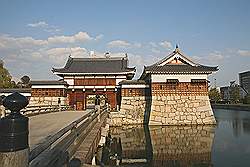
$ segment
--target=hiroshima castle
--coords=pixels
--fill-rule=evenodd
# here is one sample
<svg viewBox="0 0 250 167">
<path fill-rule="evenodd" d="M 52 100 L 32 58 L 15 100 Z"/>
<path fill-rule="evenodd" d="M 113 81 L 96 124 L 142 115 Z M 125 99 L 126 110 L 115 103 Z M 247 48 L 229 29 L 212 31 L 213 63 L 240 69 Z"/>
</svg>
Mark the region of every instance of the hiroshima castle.
<svg viewBox="0 0 250 167">
<path fill-rule="evenodd" d="M 144 66 L 144 69 L 138 80 L 132 80 L 135 74 L 136 68 L 128 66 L 128 58 L 126 54 L 124 57 L 112 57 L 108 56 L 104 57 L 75 58 L 69 57 L 64 67 L 51 69 L 53 73 L 62 79 L 55 81 L 32 81 L 31 91 L 30 104 L 34 105 L 49 104 L 57 104 L 59 98 L 63 105 L 69 105 L 76 110 L 84 110 L 88 108 L 91 100 L 98 94 L 109 103 L 111 108 L 115 112 L 111 112 L 111 119 L 115 125 L 134 124 L 165 125 L 209 124 L 216 124 L 213 112 L 211 108 L 208 93 L 208 75 L 218 70 L 218 68 L 206 66 L 196 63 L 181 52 L 177 45 L 175 50 L 166 57 L 159 61 L 149 66 Z"/>
</svg>

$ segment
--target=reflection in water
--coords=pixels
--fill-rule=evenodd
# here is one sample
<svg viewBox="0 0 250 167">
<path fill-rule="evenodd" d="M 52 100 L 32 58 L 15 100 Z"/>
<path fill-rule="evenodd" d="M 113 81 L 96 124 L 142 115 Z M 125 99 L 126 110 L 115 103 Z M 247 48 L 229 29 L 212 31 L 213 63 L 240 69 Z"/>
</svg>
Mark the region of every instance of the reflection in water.
<svg viewBox="0 0 250 167">
<path fill-rule="evenodd" d="M 217 167 L 236 167 L 234 166 L 241 167 L 249 166 L 250 162 L 250 112 L 227 110 L 218 109 L 214 111 L 217 122 L 216 128 L 213 126 L 147 126 L 131 126 L 110 128 L 110 146 L 106 150 L 109 156 L 106 159 L 106 165 L 117 164 L 121 166 L 157 166 L 180 167 L 206 167 L 210 166 Z M 117 147 L 113 143 L 117 143 Z M 117 150 L 116 153 L 112 150 Z"/>
<path fill-rule="evenodd" d="M 212 162 L 215 167 L 225 166 L 230 167 L 235 167 L 233 166 L 242 167 L 249 166 L 250 162 L 250 133 L 250 112 L 242 111 L 228 110 L 220 109 L 216 109 L 214 112 L 218 124 L 215 131 L 215 135 L 214 142 L 212 150 Z"/>
<path fill-rule="evenodd" d="M 116 139 L 120 139 L 122 150 L 122 159 L 120 165 L 123 166 L 174 166 L 182 167 L 197 166 L 212 166 L 211 161 L 211 151 L 214 135 L 215 126 L 204 126 L 146 126 L 142 126 L 120 127 L 110 128 L 110 132 L 112 140 L 112 144 Z M 113 146 L 113 150 L 118 147 Z M 110 163 L 107 165 L 111 165 Z"/>
<path fill-rule="evenodd" d="M 232 130 L 233 134 L 234 137 L 238 138 L 247 133 L 250 134 L 250 112 L 241 111 L 227 110 L 221 109 L 217 109 L 215 113 L 215 115 L 219 129 L 230 130 L 228 129 Z"/>
<path fill-rule="evenodd" d="M 104 146 L 102 150 L 102 154 L 101 161 L 104 165 L 117 165 L 121 164 L 122 160 L 122 150 L 121 139 L 119 136 L 118 142 L 116 137 L 111 137 L 110 132 L 106 138 L 106 140 Z"/>
<path fill-rule="evenodd" d="M 250 134 L 250 121 L 248 120 L 243 120 L 243 131 L 246 135 L 246 133 L 249 134 Z"/>
</svg>

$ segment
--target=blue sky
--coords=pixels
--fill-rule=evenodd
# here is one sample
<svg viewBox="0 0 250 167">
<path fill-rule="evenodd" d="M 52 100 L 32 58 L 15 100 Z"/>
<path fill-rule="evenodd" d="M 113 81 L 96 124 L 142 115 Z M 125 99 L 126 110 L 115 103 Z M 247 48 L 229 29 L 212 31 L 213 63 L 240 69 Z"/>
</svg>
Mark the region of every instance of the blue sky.
<svg viewBox="0 0 250 167">
<path fill-rule="evenodd" d="M 121 55 L 127 52 L 129 57 L 131 66 L 136 66 L 138 70 L 137 77 L 142 69 L 143 65 L 149 65 L 164 57 L 175 48 L 175 44 L 179 44 L 181 51 L 194 60 L 202 64 L 215 66 L 218 65 L 220 70 L 215 74 L 210 77 L 212 85 L 215 77 L 219 86 L 226 85 L 232 80 L 238 80 L 238 72 L 250 70 L 250 1 L 246 0 L 211 0 L 207 1 L 203 0 L 174 0 L 176 1 L 160 0 L 128 0 L 124 1 L 118 0 L 109 0 L 103 1 L 99 0 L 83 1 L 51 1 L 47 0 L 39 1 L 28 1 L 21 0 L 17 1 L 5 0 L 1 0 L 0 5 L 0 59 L 4 60 L 6 66 L 9 70 L 15 80 L 24 75 L 28 75 L 33 79 L 53 79 L 57 78 L 51 72 L 52 67 L 62 67 L 70 53 L 74 57 L 84 57 L 88 56 L 90 51 L 94 50 L 98 56 L 102 56 L 104 52 L 109 52 L 114 56 Z"/>
</svg>

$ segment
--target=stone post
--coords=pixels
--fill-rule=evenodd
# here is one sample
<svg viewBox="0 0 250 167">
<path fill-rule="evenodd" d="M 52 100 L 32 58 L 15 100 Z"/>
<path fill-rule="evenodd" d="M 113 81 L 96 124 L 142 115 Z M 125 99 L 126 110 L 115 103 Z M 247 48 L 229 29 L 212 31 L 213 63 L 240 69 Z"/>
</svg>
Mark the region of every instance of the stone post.
<svg viewBox="0 0 250 167">
<path fill-rule="evenodd" d="M 0 97 L 0 114 L 1 118 L 5 117 L 5 109 L 3 105 L 3 99 L 6 97 L 3 95 L 1 96 Z"/>
<path fill-rule="evenodd" d="M 4 98 L 3 103 L 3 104 L 5 108 L 10 110 L 11 112 L 10 114 L 5 117 L 0 119 L 0 166 L 3 167 L 28 167 L 29 150 L 28 139 L 28 118 L 24 116 L 19 111 L 28 105 L 28 101 L 26 97 L 18 93 L 14 93 Z"/>
<path fill-rule="evenodd" d="M 98 121 L 99 123 L 100 121 L 100 96 L 98 95 L 96 95 L 95 104 L 95 108 L 97 111 L 98 117 L 97 115 Z"/>
<path fill-rule="evenodd" d="M 61 100 L 62 99 L 58 98 L 58 102 L 59 112 L 61 111 Z"/>
<path fill-rule="evenodd" d="M 1 118 L 5 117 L 5 109 L 2 104 L 1 106 L 0 104 L 0 108 Z"/>
</svg>

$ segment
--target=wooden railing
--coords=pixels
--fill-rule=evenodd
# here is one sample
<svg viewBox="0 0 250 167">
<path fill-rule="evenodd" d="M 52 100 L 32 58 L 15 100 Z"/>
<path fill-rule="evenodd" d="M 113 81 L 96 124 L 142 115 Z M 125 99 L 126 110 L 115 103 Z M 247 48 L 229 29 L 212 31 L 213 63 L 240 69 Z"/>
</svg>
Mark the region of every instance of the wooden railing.
<svg viewBox="0 0 250 167">
<path fill-rule="evenodd" d="M 22 113 L 24 115 L 29 117 L 30 116 L 42 114 L 53 112 L 56 112 L 70 110 L 74 110 L 68 105 L 41 105 L 39 106 L 36 105 L 32 106 L 28 106 L 20 111 L 20 113 Z M 10 112 L 10 110 L 5 110 L 4 113 L 3 117 L 9 114 Z M 1 112 L 0 114 L 2 114 Z"/>
<path fill-rule="evenodd" d="M 74 154 L 77 149 L 84 139 L 88 134 L 88 133 L 93 127 L 96 123 L 108 115 L 107 111 L 107 107 L 103 107 L 99 110 L 101 111 L 95 110 L 89 111 L 88 113 L 77 120 L 73 122 L 69 125 L 62 129 L 57 133 L 52 136 L 50 136 L 47 140 L 40 144 L 31 151 L 29 157 L 29 161 L 30 167 L 35 167 L 56 166 L 60 166 L 70 159 Z"/>
<path fill-rule="evenodd" d="M 64 111 L 69 109 L 70 107 L 67 105 L 43 105 L 39 106 L 27 106 L 25 109 L 21 110 L 21 113 L 28 116 L 40 114 L 52 112 Z"/>
</svg>

